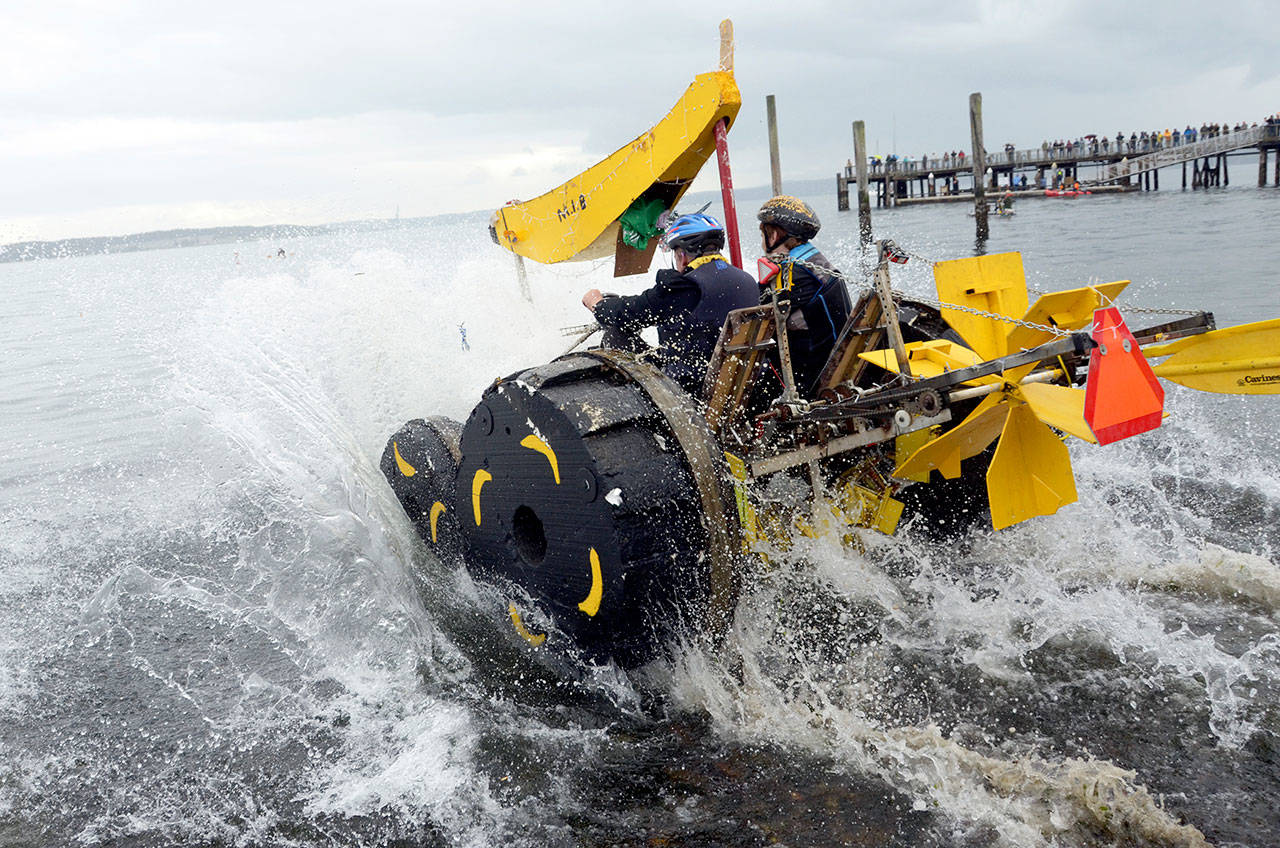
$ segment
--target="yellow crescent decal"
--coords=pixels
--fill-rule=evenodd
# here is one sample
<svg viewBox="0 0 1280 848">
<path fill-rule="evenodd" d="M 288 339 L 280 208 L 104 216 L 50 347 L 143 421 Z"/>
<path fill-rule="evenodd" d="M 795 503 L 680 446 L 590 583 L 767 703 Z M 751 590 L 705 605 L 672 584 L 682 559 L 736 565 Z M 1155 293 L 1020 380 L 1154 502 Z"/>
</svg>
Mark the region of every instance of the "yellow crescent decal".
<svg viewBox="0 0 1280 848">
<path fill-rule="evenodd" d="M 396 463 L 402 475 L 410 478 L 416 474 L 416 469 L 404 460 L 399 452 L 397 443 L 393 441 L 393 452 Z"/>
<path fill-rule="evenodd" d="M 551 466 L 556 484 L 560 485 L 560 478 L 556 454 L 546 442 L 537 436 L 530 435 L 521 440 L 521 445 L 527 448 L 543 454 L 548 460 Z"/>
<path fill-rule="evenodd" d="M 437 501 L 433 505 L 430 511 L 430 522 L 431 538 L 433 543 L 437 543 L 437 522 L 440 515 L 446 511 L 445 505 L 441 502 Z"/>
<path fill-rule="evenodd" d="M 586 598 L 578 604 L 578 608 L 590 617 L 594 617 L 598 612 L 602 598 L 603 590 L 601 570 L 598 556 L 595 548 L 589 548 L 589 554 L 592 577 L 592 583 L 591 588 Z"/>
<path fill-rule="evenodd" d="M 481 489 L 486 482 L 492 480 L 492 475 L 488 472 L 482 469 L 478 469 L 473 477 L 472 490 L 472 499 L 475 524 L 480 527 L 481 523 L 480 496 Z"/>
<path fill-rule="evenodd" d="M 509 614 L 514 627 L 519 635 L 532 645 L 536 647 L 542 644 L 546 638 L 546 634 L 535 634 L 529 631 L 524 625 L 517 609 L 513 603 L 509 603 Z"/>
</svg>

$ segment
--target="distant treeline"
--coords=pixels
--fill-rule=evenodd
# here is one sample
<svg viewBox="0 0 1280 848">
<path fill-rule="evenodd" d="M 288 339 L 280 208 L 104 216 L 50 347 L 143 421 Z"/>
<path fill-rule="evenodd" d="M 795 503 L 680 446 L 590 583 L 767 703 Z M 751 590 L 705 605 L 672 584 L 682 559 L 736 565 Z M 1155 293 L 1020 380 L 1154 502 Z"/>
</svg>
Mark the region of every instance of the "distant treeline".
<svg viewBox="0 0 1280 848">
<path fill-rule="evenodd" d="M 0 245 L 0 262 L 14 262 L 223 244 L 277 241 L 343 232 L 370 231 L 416 225 L 429 221 L 474 217 L 487 221 L 489 210 L 415 218 L 367 220 L 315 225 L 245 226 L 166 230 L 119 236 L 86 237 L 47 241 L 31 241 Z M 736 187 L 740 216 L 754 218 L 756 201 L 770 196 L 769 186 Z M 819 195 L 828 188 L 829 180 L 791 180 L 784 184 L 784 192 L 805 195 Z M 679 204 L 681 212 L 692 211 L 705 203 L 718 204 L 721 195 L 717 189 L 689 193 Z"/>
<path fill-rule="evenodd" d="M 120 236 L 87 237 L 48 241 L 29 241 L 0 246 L 0 263 L 94 255 L 246 242 L 275 241 L 327 234 L 339 231 L 373 230 L 416 223 L 426 219 L 394 219 L 319 225 L 247 226 L 167 230 Z"/>
</svg>

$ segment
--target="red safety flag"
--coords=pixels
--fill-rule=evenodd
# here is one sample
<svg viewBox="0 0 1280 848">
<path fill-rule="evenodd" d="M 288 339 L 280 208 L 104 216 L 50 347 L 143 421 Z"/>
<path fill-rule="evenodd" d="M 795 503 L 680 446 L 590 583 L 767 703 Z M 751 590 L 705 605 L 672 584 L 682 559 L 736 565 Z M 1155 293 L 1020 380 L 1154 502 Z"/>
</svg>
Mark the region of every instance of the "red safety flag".
<svg viewBox="0 0 1280 848">
<path fill-rule="evenodd" d="M 1116 307 L 1095 310 L 1091 336 L 1097 346 L 1091 351 L 1084 407 L 1085 419 L 1100 444 L 1106 444 L 1157 428 L 1162 422 L 1164 391 Z"/>
</svg>

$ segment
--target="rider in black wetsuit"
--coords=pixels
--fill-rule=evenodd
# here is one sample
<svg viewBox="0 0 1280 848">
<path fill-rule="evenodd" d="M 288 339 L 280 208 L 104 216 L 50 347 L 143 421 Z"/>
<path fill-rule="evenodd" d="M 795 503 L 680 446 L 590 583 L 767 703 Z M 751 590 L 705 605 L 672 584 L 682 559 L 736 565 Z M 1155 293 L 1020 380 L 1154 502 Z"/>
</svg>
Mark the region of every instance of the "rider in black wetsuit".
<svg viewBox="0 0 1280 848">
<path fill-rule="evenodd" d="M 728 312 L 758 304 L 758 285 L 750 275 L 730 264 L 720 252 L 725 242 L 724 228 L 711 216 L 696 214 L 679 217 L 665 229 L 662 247 L 673 252 L 675 268 L 658 270 L 655 285 L 636 296 L 604 296 L 597 288 L 586 292 L 582 301 L 605 329 L 603 346 L 639 352 L 648 348 L 638 334 L 646 327 L 657 326 L 660 345 L 656 354 L 664 371 L 692 394 L 699 395 L 711 355 Z"/>
<path fill-rule="evenodd" d="M 778 265 L 780 271 L 760 284 L 765 287 L 762 296 L 768 298 L 772 289 L 778 289 L 780 300 L 790 299 L 791 312 L 787 322 L 790 353 L 797 391 L 804 397 L 812 390 L 832 349 L 852 310 L 852 302 L 839 271 L 808 241 L 820 231 L 821 225 L 813 209 L 806 202 L 794 197 L 782 195 L 768 200 L 758 213 L 765 256 Z"/>
</svg>

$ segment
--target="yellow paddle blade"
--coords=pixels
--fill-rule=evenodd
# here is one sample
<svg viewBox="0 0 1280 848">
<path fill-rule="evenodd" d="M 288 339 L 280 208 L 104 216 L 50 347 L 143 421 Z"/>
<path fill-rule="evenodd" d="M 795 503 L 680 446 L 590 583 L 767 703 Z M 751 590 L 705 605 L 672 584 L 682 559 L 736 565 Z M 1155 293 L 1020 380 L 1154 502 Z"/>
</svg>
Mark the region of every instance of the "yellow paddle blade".
<svg viewBox="0 0 1280 848">
<path fill-rule="evenodd" d="M 980 453 L 995 439 L 1002 429 L 1010 407 L 1003 393 L 995 393 L 988 396 L 958 425 L 914 452 L 894 471 L 893 476 L 904 479 L 928 473 L 931 469 L 937 469 L 947 478 L 952 479 L 960 475 L 962 461 Z"/>
<path fill-rule="evenodd" d="M 943 302 L 1019 319 L 1026 315 L 1028 300 L 1021 253 L 1012 252 L 940 262 L 934 265 L 934 275 L 939 299 Z M 983 359 L 994 359 L 1009 352 L 1006 342 L 1009 323 L 953 309 L 944 309 L 941 315 Z"/>
<path fill-rule="evenodd" d="M 986 477 L 993 527 L 998 530 L 1036 516 L 1051 514 L 1078 499 L 1068 451 L 1060 439 L 1038 419 L 1028 404 L 1015 404 L 1009 411 Z"/>
<path fill-rule="evenodd" d="M 979 364 L 982 360 L 977 353 L 962 345 L 945 339 L 909 343 L 906 345 L 912 374 L 915 378 L 932 378 L 947 372 Z M 860 358 L 894 373 L 899 371 L 896 356 L 892 350 L 876 350 L 859 354 Z M 985 377 L 971 382 L 976 383 L 992 382 L 997 378 Z"/>
<path fill-rule="evenodd" d="M 884 349 L 882 350 L 868 351 L 859 354 L 859 357 L 886 370 L 896 373 L 899 371 L 895 352 L 890 349 Z"/>
<path fill-rule="evenodd" d="M 895 452 L 895 465 L 902 466 L 910 456 L 923 446 L 937 437 L 941 427 L 935 426 L 910 432 L 896 437 L 894 442 Z M 923 472 L 905 476 L 901 478 L 917 482 L 927 483 L 929 479 L 929 470 Z"/>
<path fill-rule="evenodd" d="M 1097 440 L 1084 418 L 1084 405 L 1086 392 L 1081 388 L 1042 383 L 1028 383 L 1017 387 L 1016 394 L 1025 402 L 1040 421 L 1052 427 L 1095 444 Z"/>
<path fill-rule="evenodd" d="M 1280 318 L 1224 328 L 1143 349 L 1143 354 L 1150 359 L 1168 355 L 1168 359 L 1151 369 L 1157 376 L 1202 391 L 1235 394 L 1280 394 Z"/>
<path fill-rule="evenodd" d="M 1131 282 L 1126 280 L 1048 293 L 1040 296 L 1023 317 L 1026 322 L 1050 326 L 1065 330 L 1075 330 L 1085 327 L 1092 321 L 1094 310 L 1103 306 L 1110 305 Z M 1008 333 L 1007 350 L 1013 352 L 1037 346 L 1053 339 L 1053 334 L 1021 325 L 1012 325 Z"/>
</svg>

